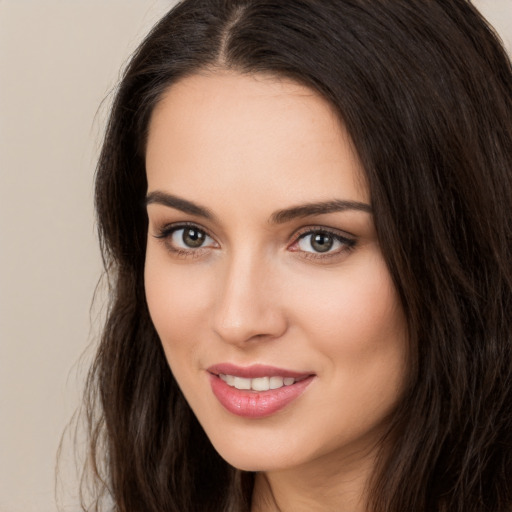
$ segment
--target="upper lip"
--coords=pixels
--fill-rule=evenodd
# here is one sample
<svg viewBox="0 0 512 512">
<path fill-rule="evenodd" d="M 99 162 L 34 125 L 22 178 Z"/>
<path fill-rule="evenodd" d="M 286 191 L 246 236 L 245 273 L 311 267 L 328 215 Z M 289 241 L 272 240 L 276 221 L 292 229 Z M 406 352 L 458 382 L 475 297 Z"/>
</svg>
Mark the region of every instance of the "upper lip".
<svg viewBox="0 0 512 512">
<path fill-rule="evenodd" d="M 271 377 L 275 376 L 284 377 L 289 377 L 297 379 L 307 377 L 313 374 L 313 372 L 303 372 L 286 369 L 260 364 L 256 364 L 248 366 L 238 366 L 231 363 L 219 363 L 206 368 L 209 373 L 217 375 L 221 374 L 226 375 L 230 375 L 245 378 L 250 378 Z"/>
</svg>

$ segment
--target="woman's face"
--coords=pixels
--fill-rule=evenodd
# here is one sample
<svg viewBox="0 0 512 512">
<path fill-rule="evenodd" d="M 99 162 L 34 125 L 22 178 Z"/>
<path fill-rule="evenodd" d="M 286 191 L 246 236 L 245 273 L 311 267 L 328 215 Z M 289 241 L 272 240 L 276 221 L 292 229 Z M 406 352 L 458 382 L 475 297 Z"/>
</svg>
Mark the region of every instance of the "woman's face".
<svg viewBox="0 0 512 512">
<path fill-rule="evenodd" d="M 370 198 L 361 165 L 345 130 L 326 101 L 305 86 L 264 75 L 244 75 L 222 72 L 190 76 L 171 86 L 152 114 L 146 158 L 148 185 L 147 208 L 149 219 L 145 281 L 149 310 L 172 371 L 187 400 L 216 449 L 231 465 L 248 470 L 274 471 L 314 464 L 323 467 L 368 454 L 378 441 L 403 389 L 407 364 L 406 328 L 403 313 L 378 243 L 371 212 Z"/>
</svg>

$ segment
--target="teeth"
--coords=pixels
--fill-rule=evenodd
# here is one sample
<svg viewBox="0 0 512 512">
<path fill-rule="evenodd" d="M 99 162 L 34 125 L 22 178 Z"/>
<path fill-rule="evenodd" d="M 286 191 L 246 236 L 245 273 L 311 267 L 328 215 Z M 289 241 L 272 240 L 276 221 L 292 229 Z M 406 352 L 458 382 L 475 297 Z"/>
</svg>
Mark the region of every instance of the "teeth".
<svg viewBox="0 0 512 512">
<path fill-rule="evenodd" d="M 225 382 L 232 387 L 234 387 L 235 377 L 231 375 L 218 374 L 220 375 L 218 376 Z"/>
<path fill-rule="evenodd" d="M 234 377 L 234 387 L 240 390 L 250 390 L 251 388 L 251 379 L 238 377 Z"/>
<path fill-rule="evenodd" d="M 270 389 L 270 378 L 268 377 L 262 377 L 260 378 L 255 378 L 251 380 L 251 389 L 257 391 L 266 391 Z"/>
<path fill-rule="evenodd" d="M 270 389 L 277 389 L 283 386 L 284 384 L 284 380 L 282 377 L 278 377 L 272 376 L 274 377 L 270 377 L 269 382 L 270 380 L 269 385 Z"/>
<path fill-rule="evenodd" d="M 284 386 L 288 386 L 293 384 L 297 381 L 295 378 L 287 377 L 287 378 L 275 376 L 269 377 L 261 377 L 252 379 L 220 374 L 219 377 L 230 386 L 240 390 L 268 391 L 269 390 L 278 389 Z"/>
</svg>

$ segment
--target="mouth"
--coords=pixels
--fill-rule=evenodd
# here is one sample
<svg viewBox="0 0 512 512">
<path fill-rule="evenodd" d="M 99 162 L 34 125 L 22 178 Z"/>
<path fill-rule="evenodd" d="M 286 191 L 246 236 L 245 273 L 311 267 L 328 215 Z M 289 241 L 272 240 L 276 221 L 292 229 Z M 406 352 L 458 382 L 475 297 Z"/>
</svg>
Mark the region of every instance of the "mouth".
<svg viewBox="0 0 512 512">
<path fill-rule="evenodd" d="M 233 387 L 239 390 L 268 391 L 282 388 L 284 386 L 290 386 L 308 377 L 307 376 L 296 379 L 292 377 L 268 376 L 253 378 L 246 378 L 225 374 L 218 374 L 219 378 L 225 382 L 228 386 Z"/>
<path fill-rule="evenodd" d="M 298 372 L 261 365 L 255 365 L 248 367 L 239 367 L 229 364 L 219 364 L 206 369 L 210 375 L 210 382 L 213 393 L 222 406 L 233 414 L 248 418 L 261 418 L 269 416 L 283 409 L 300 397 L 315 377 L 315 374 L 308 372 Z"/>
</svg>

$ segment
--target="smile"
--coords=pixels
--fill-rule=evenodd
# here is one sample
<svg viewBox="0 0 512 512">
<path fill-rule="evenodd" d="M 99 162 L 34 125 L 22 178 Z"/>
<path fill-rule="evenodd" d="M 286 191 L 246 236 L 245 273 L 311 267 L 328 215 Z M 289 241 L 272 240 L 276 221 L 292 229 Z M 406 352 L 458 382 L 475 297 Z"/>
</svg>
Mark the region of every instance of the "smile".
<svg viewBox="0 0 512 512">
<path fill-rule="evenodd" d="M 231 375 L 219 374 L 219 377 L 230 386 L 240 390 L 266 391 L 273 390 L 292 385 L 296 382 L 306 377 L 299 379 L 292 378 L 294 377 L 267 376 L 255 378 L 245 378 Z"/>
<path fill-rule="evenodd" d="M 209 367 L 211 389 L 214 395 L 223 407 L 232 414 L 248 418 L 262 418 L 273 414 L 283 409 L 300 397 L 316 376 L 310 373 L 300 373 L 259 365 L 244 368 L 226 364 Z"/>
</svg>

